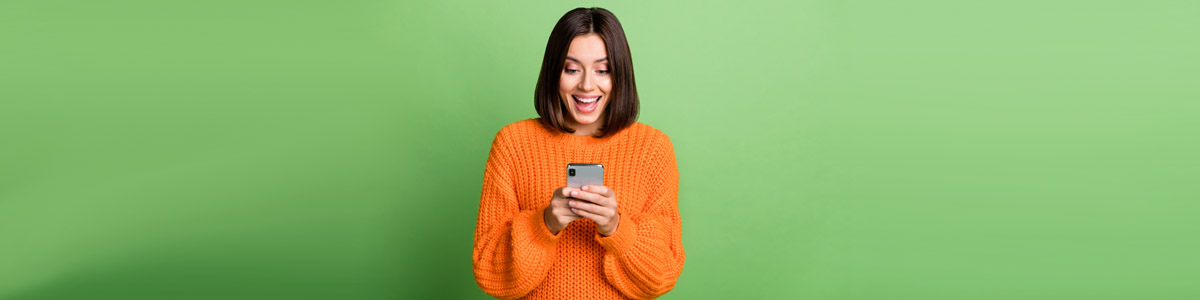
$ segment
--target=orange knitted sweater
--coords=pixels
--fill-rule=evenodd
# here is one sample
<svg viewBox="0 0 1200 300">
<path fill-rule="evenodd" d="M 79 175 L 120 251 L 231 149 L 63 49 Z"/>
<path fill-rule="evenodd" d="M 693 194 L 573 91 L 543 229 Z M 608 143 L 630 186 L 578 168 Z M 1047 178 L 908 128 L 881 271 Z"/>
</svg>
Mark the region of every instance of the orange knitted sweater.
<svg viewBox="0 0 1200 300">
<path fill-rule="evenodd" d="M 639 122 L 615 134 L 601 138 L 571 135 L 545 126 L 537 119 L 527 119 L 507 125 L 496 134 L 486 165 L 474 241 L 473 268 L 477 283 L 487 293 L 498 298 L 549 299 L 633 299 L 655 298 L 671 290 L 682 270 L 685 256 L 681 240 L 681 222 L 677 205 L 678 173 L 672 145 L 665 133 Z M 617 230 L 607 238 L 597 232 L 595 223 L 585 218 L 573 221 L 556 235 L 547 230 L 542 213 L 549 203 L 554 190 L 566 185 L 566 166 L 570 163 L 597 163 L 605 166 L 604 184 L 615 191 L 620 219 Z"/>
</svg>

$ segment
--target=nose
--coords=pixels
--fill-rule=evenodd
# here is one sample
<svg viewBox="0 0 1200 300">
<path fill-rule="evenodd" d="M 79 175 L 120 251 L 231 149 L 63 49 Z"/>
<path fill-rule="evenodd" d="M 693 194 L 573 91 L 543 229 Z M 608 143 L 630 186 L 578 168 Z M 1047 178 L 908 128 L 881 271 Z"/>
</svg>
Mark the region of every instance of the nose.
<svg viewBox="0 0 1200 300">
<path fill-rule="evenodd" d="M 584 72 L 583 78 L 579 84 L 579 88 L 583 91 L 591 91 L 595 89 L 595 84 L 593 83 L 594 75 L 590 72 Z"/>
</svg>

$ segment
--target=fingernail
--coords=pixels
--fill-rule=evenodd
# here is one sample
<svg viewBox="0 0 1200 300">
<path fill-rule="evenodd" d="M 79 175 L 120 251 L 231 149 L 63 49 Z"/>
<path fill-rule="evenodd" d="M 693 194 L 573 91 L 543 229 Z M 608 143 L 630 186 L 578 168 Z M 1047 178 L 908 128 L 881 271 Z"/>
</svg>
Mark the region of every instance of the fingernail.
<svg viewBox="0 0 1200 300">
<path fill-rule="evenodd" d="M 573 191 L 572 190 L 571 195 L 574 196 L 578 195 L 578 192 L 577 191 Z"/>
<path fill-rule="evenodd" d="M 577 203 L 576 202 L 572 200 L 573 201 L 569 201 L 569 205 L 573 206 Z"/>
<path fill-rule="evenodd" d="M 588 190 L 588 186 L 584 186 L 583 185 L 582 190 L 586 190 L 584 191 Z"/>
</svg>

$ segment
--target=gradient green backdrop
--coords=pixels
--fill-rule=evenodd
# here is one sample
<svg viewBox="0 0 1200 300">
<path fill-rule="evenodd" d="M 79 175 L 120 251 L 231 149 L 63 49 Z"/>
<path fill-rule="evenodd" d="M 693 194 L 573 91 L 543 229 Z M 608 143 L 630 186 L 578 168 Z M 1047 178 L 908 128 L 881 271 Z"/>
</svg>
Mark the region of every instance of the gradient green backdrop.
<svg viewBox="0 0 1200 300">
<path fill-rule="evenodd" d="M 532 93 L 548 33 L 560 14 L 578 6 L 604 6 L 621 18 L 631 44 L 642 101 L 641 121 L 670 134 L 678 157 L 687 264 L 677 286 L 665 299 L 1200 299 L 1199 81 L 1200 5 L 1195 1 L 687 1 L 525 1 L 45 1 L 0 1 L 0 299 L 482 299 L 471 272 L 471 246 L 484 164 L 493 134 L 505 124 L 534 116 Z"/>
</svg>

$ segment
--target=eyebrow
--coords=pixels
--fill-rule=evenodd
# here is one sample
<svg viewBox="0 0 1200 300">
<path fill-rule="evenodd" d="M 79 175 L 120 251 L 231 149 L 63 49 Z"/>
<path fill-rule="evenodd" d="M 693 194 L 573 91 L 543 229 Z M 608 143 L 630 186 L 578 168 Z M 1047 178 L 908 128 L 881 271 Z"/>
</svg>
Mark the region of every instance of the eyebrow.
<svg viewBox="0 0 1200 300">
<path fill-rule="evenodd" d="M 566 59 L 573 61 L 577 63 L 581 63 L 579 60 L 569 56 L 567 56 Z M 608 57 L 606 57 L 599 59 L 595 60 L 596 63 L 602 62 L 608 60 Z"/>
</svg>

